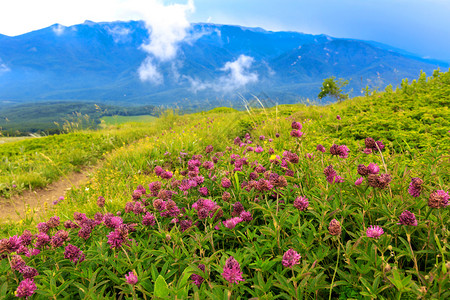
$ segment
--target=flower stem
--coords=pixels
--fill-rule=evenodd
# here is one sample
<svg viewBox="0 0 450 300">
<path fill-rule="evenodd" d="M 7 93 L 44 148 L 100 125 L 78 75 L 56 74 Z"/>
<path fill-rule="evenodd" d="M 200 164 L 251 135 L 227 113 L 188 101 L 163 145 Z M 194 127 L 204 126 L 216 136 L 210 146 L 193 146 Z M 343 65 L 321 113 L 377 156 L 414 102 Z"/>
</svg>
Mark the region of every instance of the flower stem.
<svg viewBox="0 0 450 300">
<path fill-rule="evenodd" d="M 338 244 L 337 255 L 337 261 L 333 276 L 332 281 L 330 287 L 329 300 L 331 300 L 332 295 L 332 291 L 335 278 L 338 266 L 339 260 L 340 248 L 340 244 Z"/>
</svg>

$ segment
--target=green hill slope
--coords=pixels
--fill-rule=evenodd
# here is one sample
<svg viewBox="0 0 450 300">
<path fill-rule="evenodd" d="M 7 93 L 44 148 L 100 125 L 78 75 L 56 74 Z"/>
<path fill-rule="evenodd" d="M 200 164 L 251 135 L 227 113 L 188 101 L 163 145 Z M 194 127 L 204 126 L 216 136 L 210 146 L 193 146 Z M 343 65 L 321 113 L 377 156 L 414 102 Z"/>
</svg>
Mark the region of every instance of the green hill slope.
<svg viewBox="0 0 450 300">
<path fill-rule="evenodd" d="M 167 113 L 154 123 L 146 136 L 118 146 L 103 158 L 103 164 L 87 184 L 71 190 L 62 201 L 46 209 L 46 219 L 38 219 L 30 212 L 20 224 L 2 224 L 0 247 L 1 296 L 8 299 L 25 290 L 38 299 L 59 298 L 123 298 L 234 299 L 349 299 L 418 299 L 445 299 L 450 297 L 448 231 L 450 174 L 449 151 L 449 73 L 435 72 L 431 78 L 423 76 L 410 84 L 405 83 L 396 91 L 388 91 L 327 106 L 286 105 L 269 108 L 249 108 L 243 112 L 225 108 L 182 116 Z M 23 147 L 32 141 L 9 143 Z M 11 154 L 10 161 L 23 158 Z"/>
</svg>

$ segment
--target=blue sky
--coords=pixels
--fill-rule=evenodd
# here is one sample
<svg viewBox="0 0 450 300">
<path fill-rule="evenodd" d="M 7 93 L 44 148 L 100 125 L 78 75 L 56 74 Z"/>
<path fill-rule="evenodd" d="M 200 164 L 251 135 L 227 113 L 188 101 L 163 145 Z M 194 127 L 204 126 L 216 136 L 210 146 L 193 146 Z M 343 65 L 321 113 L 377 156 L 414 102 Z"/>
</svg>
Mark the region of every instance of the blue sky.
<svg viewBox="0 0 450 300">
<path fill-rule="evenodd" d="M 151 18 L 154 14 L 144 12 L 160 10 L 164 12 L 156 15 L 164 17 L 157 24 L 163 24 L 164 18 L 169 19 L 175 16 L 191 22 L 207 22 L 258 27 L 273 31 L 286 30 L 317 34 L 327 34 L 334 37 L 351 38 L 377 41 L 415 53 L 423 57 L 435 58 L 450 61 L 450 0 L 271 0 L 178 0 L 174 1 L 150 0 L 16 0 L 0 2 L 0 33 L 13 36 L 59 23 L 66 26 L 74 25 L 88 19 L 96 22 L 105 21 L 138 19 L 142 17 Z M 180 4 L 174 9 L 163 9 L 176 6 Z"/>
</svg>

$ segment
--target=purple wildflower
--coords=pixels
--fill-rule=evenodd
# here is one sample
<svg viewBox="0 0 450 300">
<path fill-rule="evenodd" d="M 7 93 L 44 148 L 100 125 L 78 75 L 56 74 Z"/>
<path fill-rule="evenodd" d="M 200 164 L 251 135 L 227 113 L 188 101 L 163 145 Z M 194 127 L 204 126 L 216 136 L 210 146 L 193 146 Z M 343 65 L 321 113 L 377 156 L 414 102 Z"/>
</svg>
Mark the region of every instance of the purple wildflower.
<svg viewBox="0 0 450 300">
<path fill-rule="evenodd" d="M 160 176 L 164 171 L 164 169 L 160 166 L 156 166 L 154 169 L 155 174 L 158 176 Z"/>
<path fill-rule="evenodd" d="M 244 208 L 242 204 L 238 201 L 239 202 L 235 202 L 232 206 L 233 206 L 232 216 L 239 216 L 244 210 Z"/>
<path fill-rule="evenodd" d="M 89 226 L 82 225 L 78 233 L 78 236 L 86 240 L 89 239 L 91 233 L 93 228 Z"/>
<path fill-rule="evenodd" d="M 213 148 L 214 149 L 212 145 L 208 145 L 205 150 L 206 153 L 210 153 L 213 152 Z"/>
<path fill-rule="evenodd" d="M 111 233 L 107 235 L 108 239 L 107 243 L 109 244 L 111 249 L 121 247 L 125 240 L 124 241 L 124 237 L 119 229 L 115 229 L 114 231 L 110 232 Z"/>
<path fill-rule="evenodd" d="M 227 260 L 223 269 L 223 273 L 222 274 L 223 278 L 232 284 L 234 283 L 238 284 L 240 280 L 241 281 L 244 281 L 243 277 L 242 279 L 242 274 L 239 263 L 233 258 L 235 257 L 230 256 Z"/>
<path fill-rule="evenodd" d="M 378 165 L 374 163 L 370 163 L 367 167 L 368 172 L 371 174 L 378 174 L 380 169 Z"/>
<path fill-rule="evenodd" d="M 212 161 L 205 161 L 203 164 L 203 168 L 208 169 L 206 170 L 210 170 L 214 168 L 214 162 Z"/>
<path fill-rule="evenodd" d="M 171 179 L 173 177 L 173 173 L 169 171 L 164 171 L 160 176 L 161 178 L 166 179 Z"/>
<path fill-rule="evenodd" d="M 77 264 L 82 262 L 85 258 L 85 256 L 81 250 L 77 247 L 71 244 L 68 244 L 65 249 L 64 256 L 65 258 L 70 260 L 74 263 Z"/>
<path fill-rule="evenodd" d="M 28 266 L 24 266 L 20 271 L 24 279 L 27 278 L 32 279 L 36 276 L 40 274 L 38 272 L 35 268 Z"/>
<path fill-rule="evenodd" d="M 207 187 L 203 187 L 199 188 L 199 191 L 202 196 L 206 196 L 208 195 L 208 191 Z"/>
<path fill-rule="evenodd" d="M 192 226 L 193 222 L 190 220 L 182 220 L 180 223 L 180 228 L 181 232 L 183 232 L 190 228 Z"/>
<path fill-rule="evenodd" d="M 229 201 L 231 197 L 231 194 L 229 192 L 225 191 L 222 196 L 222 200 L 227 201 Z"/>
<path fill-rule="evenodd" d="M 47 222 L 48 227 L 51 228 L 55 228 L 59 226 L 60 224 L 60 218 L 58 216 L 54 216 L 50 218 Z"/>
<path fill-rule="evenodd" d="M 416 177 L 411 179 L 411 182 L 408 189 L 409 194 L 413 197 L 417 197 L 421 195 L 420 194 L 422 189 L 423 180 L 419 178 Z"/>
<path fill-rule="evenodd" d="M 46 233 L 48 232 L 50 228 L 47 223 L 48 222 L 42 222 L 37 225 L 38 232 L 39 231 L 41 233 Z"/>
<path fill-rule="evenodd" d="M 382 141 L 376 141 L 376 145 L 377 145 L 380 151 L 384 149 L 385 147 L 385 146 Z"/>
<path fill-rule="evenodd" d="M 326 176 L 326 178 L 329 183 L 333 183 L 334 179 L 337 175 L 337 173 L 333 168 L 331 165 L 329 166 L 328 166 L 324 169 L 324 173 Z"/>
<path fill-rule="evenodd" d="M 299 210 L 299 211 L 303 211 L 307 210 L 307 209 L 309 205 L 308 199 L 305 197 L 297 197 L 294 202 L 293 206 Z"/>
<path fill-rule="evenodd" d="M 223 188 L 229 188 L 231 186 L 231 182 L 228 178 L 224 177 L 223 179 L 222 177 L 221 184 Z"/>
<path fill-rule="evenodd" d="M 27 298 L 33 295 L 35 291 L 37 288 L 35 284 L 33 279 L 27 278 L 20 282 L 20 283 L 15 292 L 16 297 L 23 298 Z"/>
<path fill-rule="evenodd" d="M 292 130 L 290 134 L 292 137 L 301 137 L 303 134 L 304 133 L 299 130 Z"/>
<path fill-rule="evenodd" d="M 132 271 L 131 271 L 127 274 L 129 275 L 125 275 L 126 282 L 131 285 L 135 285 L 138 281 L 137 275 Z"/>
<path fill-rule="evenodd" d="M 291 128 L 297 130 L 301 130 L 302 128 L 302 126 L 300 122 L 295 122 L 295 121 L 291 124 Z"/>
<path fill-rule="evenodd" d="M 364 177 L 362 177 L 358 178 L 355 182 L 355 186 L 356 184 L 357 186 L 361 184 L 364 179 Z"/>
<path fill-rule="evenodd" d="M 373 152 L 372 149 L 368 148 L 366 148 L 362 151 L 366 154 L 371 154 Z"/>
<path fill-rule="evenodd" d="M 282 259 L 282 263 L 284 267 L 293 268 L 294 265 L 299 264 L 299 261 L 301 257 L 295 250 L 291 249 L 289 249 L 289 250 L 285 252 Z"/>
<path fill-rule="evenodd" d="M 240 215 L 240 217 L 241 217 L 243 221 L 248 222 L 252 221 L 253 219 L 251 213 L 246 211 L 242 211 Z"/>
<path fill-rule="evenodd" d="M 316 150 L 317 150 L 324 153 L 326 152 L 326 150 L 324 146 L 320 144 L 318 144 L 316 148 Z"/>
<path fill-rule="evenodd" d="M 430 194 L 428 204 L 431 208 L 444 208 L 449 205 L 449 194 L 443 190 L 438 190 Z"/>
<path fill-rule="evenodd" d="M 258 180 L 255 188 L 259 191 L 268 191 L 272 189 L 273 187 L 269 180 L 266 180 L 262 178 L 259 180 Z"/>
<path fill-rule="evenodd" d="M 142 224 L 146 226 L 154 226 L 156 223 L 156 219 L 154 215 L 152 213 L 148 212 L 143 216 L 143 219 Z"/>
<path fill-rule="evenodd" d="M 331 235 L 336 236 L 341 234 L 341 225 L 339 221 L 335 219 L 332 219 L 330 223 L 328 228 Z"/>
<path fill-rule="evenodd" d="M 399 223 L 396 224 L 400 225 L 404 225 L 417 226 L 418 224 L 417 220 L 414 214 L 415 213 L 412 213 L 407 210 L 404 210 L 399 217 Z"/>
<path fill-rule="evenodd" d="M 231 229 L 235 228 L 235 226 L 239 223 L 243 221 L 244 220 L 240 217 L 233 217 L 235 218 L 228 219 L 224 221 L 223 220 L 223 225 L 228 228 Z"/>
<path fill-rule="evenodd" d="M 39 233 L 36 237 L 36 241 L 35 246 L 37 248 L 41 248 L 50 242 L 50 238 L 47 234 L 43 233 Z"/>
<path fill-rule="evenodd" d="M 197 285 L 197 287 L 201 287 L 200 286 L 204 280 L 205 279 L 201 276 L 196 274 L 192 274 L 191 277 L 191 281 L 192 279 L 193 283 Z M 198 268 L 204 272 L 205 270 L 205 265 L 199 263 Z"/>
<path fill-rule="evenodd" d="M 369 237 L 377 239 L 384 233 L 383 229 L 379 226 L 376 226 L 373 225 L 369 226 L 366 232 L 367 237 Z"/>
<path fill-rule="evenodd" d="M 13 270 L 20 271 L 27 265 L 20 255 L 13 255 L 11 258 L 10 265 Z"/>
</svg>

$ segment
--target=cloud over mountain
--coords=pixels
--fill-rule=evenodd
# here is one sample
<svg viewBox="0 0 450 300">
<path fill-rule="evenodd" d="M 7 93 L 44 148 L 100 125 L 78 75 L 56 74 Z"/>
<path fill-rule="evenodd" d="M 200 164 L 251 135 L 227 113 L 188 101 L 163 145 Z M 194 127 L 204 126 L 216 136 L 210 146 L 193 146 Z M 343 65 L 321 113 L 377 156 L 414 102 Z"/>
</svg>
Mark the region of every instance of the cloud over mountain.
<svg viewBox="0 0 450 300">
<path fill-rule="evenodd" d="M 52 26 L 20 36 L 10 37 L 0 35 L 0 99 L 14 102 L 75 99 L 136 104 L 194 104 L 201 108 L 205 99 L 228 99 L 240 101 L 240 96 L 264 95 L 279 103 L 294 103 L 306 98 L 316 98 L 324 78 L 334 76 L 350 80 L 349 90 L 353 89 L 357 95 L 365 87 L 382 89 L 389 84 L 396 86 L 404 78 L 416 78 L 422 69 L 428 74 L 438 67 L 449 68 L 445 64 L 400 53 L 386 45 L 350 39 L 340 39 L 322 35 L 313 35 L 294 32 L 272 32 L 258 28 L 200 23 L 188 24 L 185 17 L 194 7 L 188 4 L 173 6 L 173 15 L 177 17 L 170 26 L 160 28 L 157 20 L 150 24 L 143 21 L 88 22 L 64 28 L 64 34 L 56 36 Z M 161 15 L 169 12 L 162 10 Z"/>
<path fill-rule="evenodd" d="M 220 71 L 228 73 L 219 77 L 216 81 L 203 81 L 189 77 L 188 78 L 191 85 L 191 89 L 195 92 L 201 91 L 207 89 L 211 89 L 218 92 L 232 92 L 238 90 L 243 87 L 250 83 L 254 83 L 258 81 L 258 74 L 255 72 L 250 72 L 250 69 L 255 58 L 248 56 L 242 54 L 235 60 L 226 62 L 224 66 L 220 70 Z"/>
</svg>

